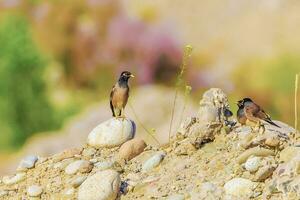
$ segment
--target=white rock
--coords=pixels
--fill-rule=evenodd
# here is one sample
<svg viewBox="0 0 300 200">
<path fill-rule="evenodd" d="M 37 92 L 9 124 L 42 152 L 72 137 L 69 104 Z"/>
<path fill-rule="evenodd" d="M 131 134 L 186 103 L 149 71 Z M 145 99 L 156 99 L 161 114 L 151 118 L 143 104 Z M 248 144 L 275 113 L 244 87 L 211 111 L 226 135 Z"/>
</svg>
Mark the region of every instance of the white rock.
<svg viewBox="0 0 300 200">
<path fill-rule="evenodd" d="M 65 172 L 68 174 L 74 174 L 78 172 L 84 173 L 89 172 L 91 171 L 93 166 L 92 165 L 89 161 L 83 160 L 78 160 L 76 161 L 75 161 L 71 163 L 65 168 Z"/>
<path fill-rule="evenodd" d="M 79 188 L 78 195 L 78 200 L 115 200 L 119 191 L 120 186 L 120 182 L 121 182 L 119 173 L 114 170 L 104 170 L 106 171 L 101 171 L 87 178 L 82 184 Z"/>
<path fill-rule="evenodd" d="M 30 197 L 37 197 L 41 195 L 43 191 L 42 187 L 35 185 L 33 185 L 27 188 L 27 192 Z"/>
<path fill-rule="evenodd" d="M 175 194 L 170 196 L 166 199 L 169 200 L 184 200 L 185 199 L 184 195 L 180 194 Z"/>
<path fill-rule="evenodd" d="M 114 163 L 111 161 L 105 161 L 101 162 L 102 161 L 95 163 L 94 166 L 99 170 L 106 170 L 113 167 Z"/>
<path fill-rule="evenodd" d="M 255 172 L 259 169 L 261 162 L 261 158 L 259 157 L 249 157 L 245 163 L 245 169 L 250 172 Z"/>
<path fill-rule="evenodd" d="M 33 155 L 32 155 L 25 157 L 20 163 L 17 169 L 17 171 L 26 171 L 26 170 L 34 167 L 36 162 L 38 161 L 38 157 Z"/>
<path fill-rule="evenodd" d="M 25 179 L 26 174 L 24 173 L 20 173 L 16 174 L 16 175 L 12 177 L 8 176 L 2 177 L 4 178 L 2 180 L 4 184 L 9 185 L 17 183 Z"/>
<path fill-rule="evenodd" d="M 96 147 L 113 147 L 118 146 L 129 140 L 133 138 L 135 133 L 135 126 L 134 122 L 128 119 L 122 119 L 112 118 L 100 124 L 90 132 L 87 139 L 87 143 L 91 146 Z"/>
<path fill-rule="evenodd" d="M 144 162 L 143 166 L 142 167 L 142 171 L 145 172 L 146 172 L 158 166 L 165 156 L 165 153 L 164 152 L 161 152 L 157 153 Z"/>
<path fill-rule="evenodd" d="M 226 183 L 224 186 L 225 192 L 226 194 L 238 197 L 248 197 L 248 198 L 253 194 L 253 190 L 256 184 L 251 181 L 247 179 L 241 178 L 234 178 Z"/>
</svg>

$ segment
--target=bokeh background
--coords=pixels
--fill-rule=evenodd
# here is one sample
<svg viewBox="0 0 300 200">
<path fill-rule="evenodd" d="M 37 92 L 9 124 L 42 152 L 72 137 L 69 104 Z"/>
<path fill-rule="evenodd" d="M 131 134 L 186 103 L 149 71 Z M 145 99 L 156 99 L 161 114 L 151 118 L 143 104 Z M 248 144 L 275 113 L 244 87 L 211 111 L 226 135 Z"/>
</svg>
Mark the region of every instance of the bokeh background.
<svg viewBox="0 0 300 200">
<path fill-rule="evenodd" d="M 12 163 L 22 155 L 27 154 L 49 155 L 65 148 L 82 144 L 90 130 L 97 124 L 110 117 L 108 97 L 111 88 L 122 70 L 132 71 L 137 77 L 131 81 L 132 93 L 130 107 L 125 111 L 143 126 L 140 132 L 151 132 L 154 136 L 163 141 L 167 136 L 175 89 L 176 79 L 182 61 L 183 49 L 187 43 L 194 47 L 184 75 L 184 83 L 192 87 L 191 94 L 183 90 L 179 101 L 179 111 L 174 115 L 179 116 L 174 129 L 185 116 L 197 113 L 197 105 L 203 92 L 210 87 L 220 87 L 229 94 L 232 110 L 237 111 L 234 102 L 245 96 L 252 97 L 268 111 L 273 118 L 294 125 L 294 87 L 295 75 L 300 72 L 300 2 L 296 0 L 192 0 L 188 1 L 176 0 L 63 0 L 0 0 L 0 173 L 5 173 Z M 145 134 L 140 137 L 150 137 Z"/>
</svg>

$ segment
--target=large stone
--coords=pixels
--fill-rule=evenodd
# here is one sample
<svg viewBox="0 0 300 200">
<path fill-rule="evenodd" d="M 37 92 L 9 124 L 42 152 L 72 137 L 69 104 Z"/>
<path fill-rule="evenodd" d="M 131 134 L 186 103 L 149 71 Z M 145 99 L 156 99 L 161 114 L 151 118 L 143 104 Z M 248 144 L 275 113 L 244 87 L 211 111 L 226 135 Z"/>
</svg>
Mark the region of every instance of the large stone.
<svg viewBox="0 0 300 200">
<path fill-rule="evenodd" d="M 182 135 L 184 138 L 188 138 L 191 144 L 197 148 L 203 147 L 202 146 L 202 145 L 215 139 L 215 135 L 220 132 L 222 125 L 221 123 L 205 123 L 201 122 L 198 118 L 192 117 L 188 117 L 180 126 L 179 130 L 178 131 L 178 135 Z"/>
<path fill-rule="evenodd" d="M 121 182 L 119 173 L 113 170 L 104 170 L 106 171 L 101 171 L 89 177 L 83 182 L 79 188 L 78 195 L 78 200 L 115 200 L 117 196 L 120 186 L 120 182 Z"/>
<path fill-rule="evenodd" d="M 125 118 L 126 119 L 116 118 L 112 118 L 100 124 L 89 133 L 88 137 L 87 142 L 89 145 L 97 148 L 102 147 L 113 147 L 118 146 L 131 139 L 134 137 L 136 127 L 135 126 L 134 122 L 129 119 Z"/>
<path fill-rule="evenodd" d="M 119 150 L 118 157 L 118 158 L 126 160 L 130 160 L 138 155 L 143 152 L 146 146 L 146 143 L 141 139 L 135 138 L 133 139 L 128 141 L 121 146 Z"/>
<path fill-rule="evenodd" d="M 252 196 L 253 192 L 253 190 L 256 184 L 251 181 L 247 179 L 241 178 L 234 178 L 226 183 L 224 186 L 225 192 L 227 195 L 231 195 L 237 197 L 244 198 L 248 198 Z"/>
<path fill-rule="evenodd" d="M 198 117 L 200 121 L 200 122 L 205 123 L 220 121 L 224 122 L 224 120 L 228 117 L 224 116 L 226 115 L 225 110 L 229 111 L 229 105 L 227 96 L 221 89 L 217 88 L 211 88 L 204 93 L 202 98 L 200 102 L 199 114 Z"/>
</svg>

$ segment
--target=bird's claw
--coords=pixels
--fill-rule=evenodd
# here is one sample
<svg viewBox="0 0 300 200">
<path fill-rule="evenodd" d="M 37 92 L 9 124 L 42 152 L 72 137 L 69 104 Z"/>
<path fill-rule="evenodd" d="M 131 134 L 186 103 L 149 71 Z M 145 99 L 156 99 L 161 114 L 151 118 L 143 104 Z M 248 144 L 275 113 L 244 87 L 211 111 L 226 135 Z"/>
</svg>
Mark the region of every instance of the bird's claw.
<svg viewBox="0 0 300 200">
<path fill-rule="evenodd" d="M 120 116 L 117 116 L 114 118 L 118 119 L 122 119 L 122 121 L 127 117 L 123 115 Z"/>
</svg>

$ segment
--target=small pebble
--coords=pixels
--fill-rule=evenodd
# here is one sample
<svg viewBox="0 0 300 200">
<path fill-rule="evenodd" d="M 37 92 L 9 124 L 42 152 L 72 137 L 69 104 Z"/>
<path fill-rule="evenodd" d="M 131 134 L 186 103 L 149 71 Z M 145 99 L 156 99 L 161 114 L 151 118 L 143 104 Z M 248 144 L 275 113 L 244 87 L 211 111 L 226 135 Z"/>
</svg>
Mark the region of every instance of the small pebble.
<svg viewBox="0 0 300 200">
<path fill-rule="evenodd" d="M 56 162 L 61 161 L 65 159 L 75 157 L 73 156 L 81 154 L 82 149 L 76 148 L 72 148 L 74 149 L 69 149 L 62 152 L 53 156 L 54 161 Z"/>
<path fill-rule="evenodd" d="M 261 161 L 261 158 L 259 157 L 249 157 L 245 163 L 245 169 L 250 172 L 255 172 L 259 169 Z"/>
<path fill-rule="evenodd" d="M 2 197 L 8 195 L 8 191 L 4 190 L 0 190 L 0 197 Z"/>
<path fill-rule="evenodd" d="M 38 157 L 33 155 L 31 155 L 26 157 L 20 162 L 20 163 L 17 169 L 17 171 L 27 171 L 25 170 L 30 169 L 34 167 L 36 162 L 38 161 Z"/>
<path fill-rule="evenodd" d="M 2 182 L 3 180 L 3 183 L 7 185 L 11 185 L 19 182 L 25 179 L 26 173 L 20 173 L 16 174 L 17 175 L 10 177 L 11 176 L 7 176 L 3 177 Z"/>
<path fill-rule="evenodd" d="M 154 168 L 157 167 L 164 158 L 165 157 L 165 153 L 164 152 L 161 152 L 157 153 L 144 162 L 144 163 L 142 167 L 142 171 L 145 172 L 149 171 Z"/>
<path fill-rule="evenodd" d="M 118 155 L 119 159 L 130 160 L 143 152 L 146 146 L 147 146 L 143 139 L 135 138 L 126 142 L 120 147 Z"/>
<path fill-rule="evenodd" d="M 246 198 L 250 197 L 253 193 L 252 189 L 253 189 L 255 185 L 256 184 L 251 181 L 247 179 L 241 178 L 235 178 L 229 181 L 224 185 L 225 193 L 231 195 L 238 197 L 241 197 Z"/>
<path fill-rule="evenodd" d="M 71 189 L 67 189 L 64 193 L 66 196 L 70 196 L 74 194 L 75 192 L 74 188 L 69 188 Z"/>
<path fill-rule="evenodd" d="M 76 161 L 75 161 L 71 163 L 65 168 L 65 172 L 70 175 L 72 174 L 76 174 L 78 172 L 84 173 L 89 172 L 92 170 L 93 166 L 89 161 L 83 160 L 78 160 Z"/>
<path fill-rule="evenodd" d="M 37 197 L 41 195 L 43 191 L 42 187 L 35 185 L 31 185 L 33 186 L 28 187 L 27 192 L 30 197 Z"/>
<path fill-rule="evenodd" d="M 265 166 L 259 169 L 256 174 L 255 179 L 257 181 L 262 182 L 268 178 L 273 174 L 273 172 L 276 168 L 273 166 L 272 166 L 269 165 Z"/>
<path fill-rule="evenodd" d="M 92 148 L 87 148 L 83 150 L 82 155 L 87 157 L 91 157 L 92 156 L 96 153 L 96 149 Z"/>
<path fill-rule="evenodd" d="M 98 159 L 97 158 L 94 158 L 89 160 L 91 163 L 97 163 L 98 161 Z"/>
<path fill-rule="evenodd" d="M 180 194 L 174 194 L 170 196 L 166 199 L 169 200 L 184 200 L 185 199 L 184 195 Z"/>
<path fill-rule="evenodd" d="M 101 162 L 101 161 L 94 164 L 94 165 L 96 169 L 101 170 L 105 170 L 111 168 L 112 168 L 114 163 L 111 161 L 105 161 Z"/>
</svg>

